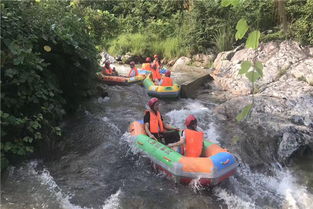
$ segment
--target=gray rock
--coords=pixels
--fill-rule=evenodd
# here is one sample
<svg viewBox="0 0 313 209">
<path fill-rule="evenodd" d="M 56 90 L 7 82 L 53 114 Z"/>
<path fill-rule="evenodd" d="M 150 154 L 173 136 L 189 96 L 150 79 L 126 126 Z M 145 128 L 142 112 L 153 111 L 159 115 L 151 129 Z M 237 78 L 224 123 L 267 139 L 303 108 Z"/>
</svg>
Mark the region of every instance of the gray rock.
<svg viewBox="0 0 313 209">
<path fill-rule="evenodd" d="M 255 83 L 254 107 L 249 117 L 241 123 L 246 125 L 250 128 L 257 130 L 260 126 L 264 130 L 263 135 L 258 138 L 265 144 L 269 138 L 277 140 L 277 151 L 279 160 L 284 161 L 293 156 L 293 154 L 304 147 L 313 147 L 313 60 L 311 56 L 295 42 L 285 41 L 280 43 L 274 42 L 263 44 L 256 50 L 246 49 L 241 49 L 237 51 L 231 56 L 234 51 L 224 52 L 218 54 L 214 62 L 215 69 L 211 74 L 214 80 L 214 84 L 221 90 L 231 93 L 234 97 L 228 97 L 227 101 L 217 106 L 215 110 L 218 114 L 222 114 L 233 120 L 245 105 L 250 104 L 252 100 L 251 92 L 252 88 L 251 84 L 246 77 L 238 74 L 239 68 L 242 61 L 255 59 L 261 61 L 264 66 L 263 72 L 264 76 Z"/>
</svg>

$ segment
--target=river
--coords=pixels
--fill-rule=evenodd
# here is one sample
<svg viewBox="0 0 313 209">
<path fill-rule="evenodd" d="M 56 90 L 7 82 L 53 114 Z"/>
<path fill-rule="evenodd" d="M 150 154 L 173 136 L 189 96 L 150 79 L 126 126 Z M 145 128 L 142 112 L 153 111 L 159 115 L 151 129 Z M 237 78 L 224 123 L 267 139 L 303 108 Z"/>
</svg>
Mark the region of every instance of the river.
<svg viewBox="0 0 313 209">
<path fill-rule="evenodd" d="M 113 86 L 108 88 L 109 97 L 101 98 L 93 98 L 83 104 L 77 114 L 66 120 L 62 125 L 64 131 L 62 140 L 58 145 L 50 160 L 35 159 L 14 167 L 10 167 L 2 177 L 1 184 L 1 208 L 8 209 L 34 208 L 73 209 L 89 208 L 118 209 L 182 209 L 231 208 L 246 209 L 257 208 L 308 209 L 313 208 L 313 172 L 312 156 L 306 156 L 302 159 L 298 159 L 286 166 L 280 165 L 268 152 L 263 152 L 253 145 L 253 133 L 244 133 L 236 123 L 221 121 L 214 115 L 213 109 L 217 104 L 211 101 L 201 90 L 196 99 L 186 99 L 161 101 L 161 111 L 168 122 L 183 129 L 184 118 L 191 113 L 198 117 L 198 126 L 204 130 L 206 138 L 226 148 L 237 156 L 240 164 L 236 174 L 220 184 L 212 188 L 201 188 L 195 183 L 188 186 L 176 184 L 162 174 L 155 172 L 149 160 L 137 153 L 130 143 L 131 138 L 127 131 L 128 125 L 134 120 L 141 119 L 149 98 L 142 87 L 137 85 L 123 87 Z M 258 153 L 267 156 L 259 166 L 255 166 L 251 153 Z M 240 138 L 251 136 L 249 140 L 240 143 Z"/>
</svg>

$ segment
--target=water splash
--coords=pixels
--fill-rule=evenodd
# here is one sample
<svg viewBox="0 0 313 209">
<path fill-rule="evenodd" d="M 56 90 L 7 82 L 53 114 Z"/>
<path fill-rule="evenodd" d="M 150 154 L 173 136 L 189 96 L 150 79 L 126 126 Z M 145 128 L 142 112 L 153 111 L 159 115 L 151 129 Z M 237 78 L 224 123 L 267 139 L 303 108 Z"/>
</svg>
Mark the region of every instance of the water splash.
<svg viewBox="0 0 313 209">
<path fill-rule="evenodd" d="M 117 134 L 121 134 L 121 130 L 111 121 L 112 120 L 107 117 L 102 117 L 101 120 L 105 122 L 111 129 L 116 131 Z"/>
<path fill-rule="evenodd" d="M 119 197 L 121 193 L 121 189 L 119 189 L 116 193 L 111 195 L 105 202 L 102 208 L 105 209 L 115 209 L 119 208 Z"/>
</svg>

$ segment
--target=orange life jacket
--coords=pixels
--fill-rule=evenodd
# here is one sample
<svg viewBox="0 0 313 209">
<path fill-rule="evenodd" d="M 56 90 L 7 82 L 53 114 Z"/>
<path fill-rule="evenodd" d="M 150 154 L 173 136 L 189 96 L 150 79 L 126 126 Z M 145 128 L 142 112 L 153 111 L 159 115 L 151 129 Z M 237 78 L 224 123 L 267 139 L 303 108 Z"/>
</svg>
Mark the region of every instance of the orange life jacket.
<svg viewBox="0 0 313 209">
<path fill-rule="evenodd" d="M 155 64 L 157 68 L 158 70 L 161 66 L 159 61 L 155 60 L 154 59 L 153 64 Z"/>
<path fill-rule="evenodd" d="M 113 74 L 113 70 L 109 67 L 109 68 L 104 67 L 104 71 L 106 75 L 110 75 Z"/>
<path fill-rule="evenodd" d="M 146 70 L 151 71 L 151 63 L 143 63 L 142 65 L 142 69 Z"/>
<path fill-rule="evenodd" d="M 136 67 L 135 67 L 131 69 L 128 75 L 129 78 L 131 76 L 133 69 L 135 72 L 135 76 L 138 76 L 138 71 Z"/>
<path fill-rule="evenodd" d="M 189 129 L 185 129 L 186 142 L 185 143 L 185 156 L 190 157 L 200 157 L 202 152 L 203 146 L 203 140 L 204 134 L 205 133 L 196 131 Z"/>
<path fill-rule="evenodd" d="M 161 74 L 160 74 L 158 69 L 154 70 L 154 69 L 151 70 L 152 74 L 152 80 L 158 79 L 159 81 L 161 78 Z"/>
<path fill-rule="evenodd" d="M 164 129 L 163 122 L 161 118 L 160 112 L 158 111 L 156 115 L 153 111 L 145 110 L 149 112 L 150 112 L 150 121 L 149 128 L 151 133 L 160 133 L 164 132 Z"/>
<path fill-rule="evenodd" d="M 162 80 L 162 85 L 160 86 L 173 86 L 173 82 L 172 78 L 168 77 L 164 77 Z"/>
</svg>

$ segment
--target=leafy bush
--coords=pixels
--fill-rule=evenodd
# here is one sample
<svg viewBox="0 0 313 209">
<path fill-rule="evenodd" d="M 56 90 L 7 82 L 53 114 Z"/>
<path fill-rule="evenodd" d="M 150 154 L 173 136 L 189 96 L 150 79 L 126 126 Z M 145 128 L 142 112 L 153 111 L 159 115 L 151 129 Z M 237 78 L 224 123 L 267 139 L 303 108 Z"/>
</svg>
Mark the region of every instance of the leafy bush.
<svg viewBox="0 0 313 209">
<path fill-rule="evenodd" d="M 34 147 L 45 138 L 62 134 L 57 125 L 66 112 L 75 111 L 82 99 L 89 93 L 96 66 L 96 51 L 92 40 L 87 33 L 86 26 L 83 19 L 69 10 L 66 2 L 4 2 L 1 14 L 1 75 L 2 79 L 1 98 L 2 107 L 0 112 L 1 120 L 1 158 L 3 165 L 7 164 L 7 159 L 11 161 L 34 151 Z"/>
</svg>

